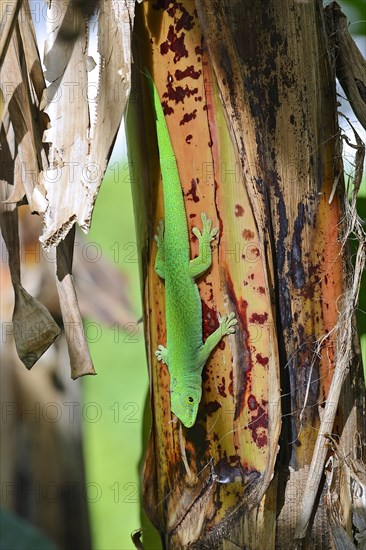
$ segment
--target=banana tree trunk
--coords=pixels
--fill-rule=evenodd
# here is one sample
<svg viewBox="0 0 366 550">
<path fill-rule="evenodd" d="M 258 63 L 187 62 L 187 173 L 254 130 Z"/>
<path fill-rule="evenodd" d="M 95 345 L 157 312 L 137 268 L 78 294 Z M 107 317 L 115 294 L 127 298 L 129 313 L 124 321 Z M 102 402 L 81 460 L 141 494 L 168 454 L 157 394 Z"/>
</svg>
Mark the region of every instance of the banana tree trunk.
<svg viewBox="0 0 366 550">
<path fill-rule="evenodd" d="M 325 472 L 337 475 L 340 457 L 351 456 L 361 470 L 359 434 L 366 435 L 361 412 L 365 405 L 363 380 L 352 324 L 363 254 L 361 246 L 353 274 L 346 242 L 350 229 L 345 193 L 336 112 L 335 74 L 321 2 L 261 2 L 184 0 L 180 2 L 143 2 L 136 11 L 134 38 L 135 70 L 127 123 L 140 262 L 145 325 L 151 387 L 152 425 L 144 467 L 144 508 L 160 533 L 164 548 L 285 548 L 294 543 L 301 547 L 329 548 L 330 540 L 342 536 L 352 539 L 358 528 L 354 516 L 358 496 L 342 484 L 341 512 L 334 521 L 334 487 L 325 485 Z M 197 242 L 191 231 L 204 211 L 219 229 L 211 270 L 197 283 L 202 301 L 204 339 L 218 326 L 218 315 L 235 311 L 239 328 L 212 355 L 203 372 L 203 396 L 196 424 L 190 430 L 171 420 L 168 370 L 157 361 L 153 351 L 166 340 L 164 285 L 154 270 L 156 251 L 153 236 L 164 209 L 153 113 L 144 67 L 153 75 L 163 106 L 179 169 L 190 233 L 192 259 L 198 252 Z M 354 471 L 347 462 L 348 475 Z"/>
</svg>

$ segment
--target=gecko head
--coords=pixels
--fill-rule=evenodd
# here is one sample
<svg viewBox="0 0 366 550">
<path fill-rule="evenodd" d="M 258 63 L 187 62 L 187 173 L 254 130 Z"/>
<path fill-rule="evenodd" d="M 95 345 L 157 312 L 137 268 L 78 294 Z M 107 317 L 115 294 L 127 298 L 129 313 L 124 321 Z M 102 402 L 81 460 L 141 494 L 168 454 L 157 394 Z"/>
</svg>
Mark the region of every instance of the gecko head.
<svg viewBox="0 0 366 550">
<path fill-rule="evenodd" d="M 201 399 L 202 391 L 201 387 L 195 388 L 193 387 L 176 385 L 171 393 L 171 412 L 176 415 L 185 427 L 189 428 L 193 426 L 196 420 L 198 408 Z"/>
</svg>

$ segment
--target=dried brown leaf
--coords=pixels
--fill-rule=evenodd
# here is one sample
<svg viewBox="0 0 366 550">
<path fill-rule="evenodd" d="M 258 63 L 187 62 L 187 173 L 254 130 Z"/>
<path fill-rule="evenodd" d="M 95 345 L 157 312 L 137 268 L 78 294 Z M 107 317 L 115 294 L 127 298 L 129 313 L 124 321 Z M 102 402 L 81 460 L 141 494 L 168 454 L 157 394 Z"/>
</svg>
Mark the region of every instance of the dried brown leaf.
<svg viewBox="0 0 366 550">
<path fill-rule="evenodd" d="M 74 246 L 75 225 L 64 239 L 57 245 L 56 258 L 56 280 L 65 332 L 69 353 L 71 368 L 71 377 L 75 379 L 85 375 L 96 375 L 93 365 L 85 334 L 81 315 L 76 295 L 72 273 L 73 250 Z"/>
<path fill-rule="evenodd" d="M 100 3 L 98 31 L 98 47 L 101 59 L 99 86 L 96 107 L 97 116 L 95 126 L 91 124 L 87 97 L 88 83 L 87 73 L 91 66 L 88 54 L 88 22 L 71 1 L 62 3 L 51 2 L 48 21 L 55 21 L 50 26 L 45 51 L 46 79 L 51 82 L 44 96 L 43 105 L 50 118 L 50 128 L 45 132 L 44 140 L 50 143 L 50 169 L 42 175 L 49 202 L 45 215 L 45 226 L 41 241 L 46 248 L 59 244 L 76 221 L 86 233 L 90 225 L 92 212 L 99 187 L 105 172 L 126 103 L 130 87 L 130 37 L 135 5 L 131 0 L 120 2 L 109 0 Z M 72 20 L 72 29 L 67 27 Z"/>
<path fill-rule="evenodd" d="M 0 177 L 11 185 L 13 191 L 7 202 L 18 202 L 25 194 L 32 212 L 42 212 L 47 205 L 42 188 L 38 186 L 40 172 L 47 162 L 42 142 L 42 134 L 45 127 L 43 119 L 38 116 L 38 108 L 39 100 L 44 84 L 32 22 L 29 12 L 28 3 L 24 1 L 20 9 L 19 17 L 12 27 L 13 31 L 9 39 L 0 74 L 1 85 L 4 101 L 4 109 L 1 126 L 1 138 L 3 155 L 2 170 Z"/>
<path fill-rule="evenodd" d="M 1 201 L 6 200 L 7 182 L 1 181 L 0 201 L 0 219 L 2 232 L 8 253 L 11 278 L 15 296 L 15 301 L 12 319 L 15 343 L 18 354 L 27 369 L 31 369 L 34 364 L 51 345 L 60 332 L 60 329 L 44 305 L 26 291 L 20 283 L 20 255 L 18 229 L 18 213 L 15 205 L 5 204 Z"/>
<path fill-rule="evenodd" d="M 88 184 L 83 175 L 86 167 L 89 144 L 89 132 L 90 126 L 88 104 L 86 93 L 88 82 L 86 60 L 88 23 L 84 19 L 80 11 L 74 8 L 73 2 L 52 2 L 48 12 L 48 25 L 49 37 L 45 44 L 44 62 L 46 69 L 45 77 L 50 83 L 43 96 L 41 106 L 50 118 L 50 124 L 42 139 L 50 145 L 49 156 L 50 168 L 42 174 L 42 183 L 46 191 L 49 204 L 44 213 L 44 221 L 45 225 L 41 241 L 47 247 L 59 243 L 67 234 L 76 221 L 83 224 L 88 196 Z M 73 33 L 70 40 L 65 39 L 71 25 Z"/>
<path fill-rule="evenodd" d="M 14 26 L 15 26 L 18 14 L 22 4 L 21 0 L 14 1 L 3 0 L 1 6 L 0 33 L 0 65 L 2 65 L 5 57 Z"/>
</svg>

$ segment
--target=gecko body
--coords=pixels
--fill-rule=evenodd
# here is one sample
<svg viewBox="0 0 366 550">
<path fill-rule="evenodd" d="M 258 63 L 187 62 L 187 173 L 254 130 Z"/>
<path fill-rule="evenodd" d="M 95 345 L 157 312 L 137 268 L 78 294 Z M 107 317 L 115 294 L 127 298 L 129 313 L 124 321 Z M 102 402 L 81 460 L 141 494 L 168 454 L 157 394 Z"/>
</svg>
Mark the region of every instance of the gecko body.
<svg viewBox="0 0 366 550">
<path fill-rule="evenodd" d="M 164 209 L 165 222 L 160 221 L 155 238 L 158 246 L 155 267 L 156 272 L 165 282 L 167 342 L 167 347 L 159 345 L 155 355 L 168 366 L 170 377 L 171 410 L 187 428 L 194 425 L 202 393 L 202 371 L 209 356 L 222 337 L 235 331 L 236 320 L 234 314 L 219 318 L 219 327 L 203 343 L 202 309 L 201 300 L 195 279 L 204 274 L 212 262 L 211 242 L 217 233 L 217 229 L 212 229 L 212 223 L 203 212 L 201 216 L 203 226 L 202 233 L 196 227 L 192 230 L 199 242 L 199 257 L 190 260 L 190 243 L 183 194 L 177 164 L 158 93 L 153 81 L 149 79 L 154 103 L 160 163 L 163 183 Z"/>
</svg>

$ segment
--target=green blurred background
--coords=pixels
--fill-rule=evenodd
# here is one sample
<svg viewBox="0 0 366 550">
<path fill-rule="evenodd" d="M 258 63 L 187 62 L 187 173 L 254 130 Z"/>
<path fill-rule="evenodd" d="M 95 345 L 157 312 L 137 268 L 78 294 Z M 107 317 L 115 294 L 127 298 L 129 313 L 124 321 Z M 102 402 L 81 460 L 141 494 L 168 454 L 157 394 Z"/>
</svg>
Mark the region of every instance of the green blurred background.
<svg viewBox="0 0 366 550">
<path fill-rule="evenodd" d="M 90 342 L 90 349 L 98 376 L 82 378 L 84 404 L 98 403 L 98 407 L 91 412 L 98 411 L 97 421 L 89 421 L 84 414 L 84 450 L 86 463 L 87 483 L 91 484 L 89 508 L 91 516 L 92 533 L 94 548 L 98 550 L 125 550 L 134 548 L 130 534 L 142 526 L 140 499 L 140 464 L 143 452 L 143 432 L 147 438 L 150 423 L 148 406 L 144 425 L 144 411 L 148 393 L 148 374 L 142 322 L 123 327 L 118 331 L 116 326 L 102 328 L 97 342 Z M 133 209 L 127 161 L 113 161 L 113 170 L 108 170 L 99 194 L 88 239 L 101 247 L 105 255 L 120 266 L 127 278 L 127 292 L 134 307 L 136 321 L 140 320 L 142 313 Z M 159 538 L 152 527 L 144 528 L 145 547 L 152 550 L 161 547 Z M 90 336 L 93 341 L 96 335 L 91 323 Z"/>
</svg>

